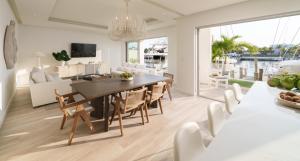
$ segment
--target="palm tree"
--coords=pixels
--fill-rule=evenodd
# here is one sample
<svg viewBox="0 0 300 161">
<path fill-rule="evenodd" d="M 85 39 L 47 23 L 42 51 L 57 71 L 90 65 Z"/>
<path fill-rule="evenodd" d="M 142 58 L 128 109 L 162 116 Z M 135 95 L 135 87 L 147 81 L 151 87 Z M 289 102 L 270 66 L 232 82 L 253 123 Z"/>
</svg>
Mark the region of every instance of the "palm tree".
<svg viewBox="0 0 300 161">
<path fill-rule="evenodd" d="M 258 50 L 259 49 L 255 46 L 249 43 L 245 42 L 239 42 L 235 41 L 239 38 L 241 38 L 242 37 L 238 35 L 231 37 L 227 37 L 223 35 L 221 36 L 221 40 L 217 40 L 213 42 L 212 47 L 212 59 L 214 62 L 216 58 L 219 57 L 225 57 L 225 63 L 227 59 L 227 55 L 232 52 L 238 52 L 243 53 L 246 48 L 248 52 L 254 54 L 252 53 L 256 53 Z"/>
</svg>

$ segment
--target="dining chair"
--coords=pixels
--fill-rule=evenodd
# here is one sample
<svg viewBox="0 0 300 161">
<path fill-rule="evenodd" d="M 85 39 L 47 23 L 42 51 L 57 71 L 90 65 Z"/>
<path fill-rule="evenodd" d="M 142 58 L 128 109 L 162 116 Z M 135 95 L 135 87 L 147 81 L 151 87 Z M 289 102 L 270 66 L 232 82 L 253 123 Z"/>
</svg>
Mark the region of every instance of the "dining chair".
<svg viewBox="0 0 300 161">
<path fill-rule="evenodd" d="M 146 102 L 147 93 L 147 88 L 143 88 L 138 90 L 126 92 L 126 95 L 124 100 L 118 95 L 116 95 L 114 96 L 116 101 L 114 107 L 114 111 L 111 117 L 110 124 L 111 124 L 114 119 L 115 115 L 118 115 L 118 118 L 120 126 L 121 135 L 123 136 L 122 113 L 123 114 L 130 112 L 133 112 L 137 110 L 139 110 L 141 115 L 142 121 L 143 126 L 144 124 L 144 112 L 142 111 L 145 111 L 147 122 L 149 122 L 148 111 L 147 105 Z"/>
<path fill-rule="evenodd" d="M 235 83 L 233 85 L 233 89 L 235 97 L 237 100 L 237 101 L 241 102 L 241 101 L 244 96 L 243 92 L 242 94 L 241 86 L 239 84 Z"/>
<path fill-rule="evenodd" d="M 88 106 L 88 102 L 89 100 L 84 99 L 77 101 L 75 99 L 75 95 L 76 95 L 80 94 L 76 92 L 63 95 L 62 96 L 56 88 L 55 90 L 55 94 L 60 108 L 63 113 L 63 117 L 60 129 L 64 128 L 65 121 L 68 119 L 74 119 L 70 134 L 69 136 L 68 145 L 71 145 L 77 126 L 78 121 L 79 117 L 88 127 L 92 133 L 94 132 L 94 128 L 90 120 L 90 118 L 89 113 L 93 111 L 95 109 L 91 106 Z"/>
<path fill-rule="evenodd" d="M 233 113 L 234 109 L 234 108 L 238 103 L 234 95 L 234 92 L 231 90 L 226 90 L 224 93 L 225 102 L 225 106 L 228 113 L 231 114 Z"/>
<path fill-rule="evenodd" d="M 206 148 L 200 132 L 200 129 L 196 122 L 190 122 L 186 123 L 176 132 L 174 140 L 174 160 L 177 161 L 188 161 L 192 160 L 195 156 L 204 151 Z"/>
<path fill-rule="evenodd" d="M 174 75 L 170 73 L 163 73 L 163 76 L 168 78 L 170 79 L 166 81 L 166 86 L 165 90 L 167 90 L 169 97 L 169 98 L 172 102 L 171 88 L 173 85 L 174 79 Z"/>
<path fill-rule="evenodd" d="M 217 102 L 213 102 L 209 104 L 208 109 L 208 121 L 209 129 L 211 133 L 212 136 L 215 137 L 222 127 L 224 123 L 225 119 L 225 114 L 222 107 L 221 103 Z"/>
<path fill-rule="evenodd" d="M 160 107 L 161 114 L 163 114 L 162 104 L 161 102 L 161 98 L 163 97 L 166 85 L 166 82 L 160 82 L 156 84 L 151 86 L 150 89 L 151 90 L 147 92 L 148 96 L 147 99 L 147 103 L 149 107 L 154 101 L 156 103 L 157 102 L 159 103 L 159 107 Z"/>
</svg>

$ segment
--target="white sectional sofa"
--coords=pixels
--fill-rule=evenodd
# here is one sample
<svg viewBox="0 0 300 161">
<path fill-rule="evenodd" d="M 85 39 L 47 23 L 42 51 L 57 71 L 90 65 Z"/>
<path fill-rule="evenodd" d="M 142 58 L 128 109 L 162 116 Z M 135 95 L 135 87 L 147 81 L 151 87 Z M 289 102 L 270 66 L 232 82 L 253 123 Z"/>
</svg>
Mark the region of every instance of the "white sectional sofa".
<svg viewBox="0 0 300 161">
<path fill-rule="evenodd" d="M 158 71 L 155 69 L 150 68 L 146 68 L 145 65 L 139 64 L 135 64 L 123 63 L 121 67 L 113 68 L 111 70 L 112 77 L 117 77 L 121 74 L 125 72 L 128 72 L 136 74 L 144 73 L 147 74 L 162 75 L 163 73 L 163 71 Z"/>
<path fill-rule="evenodd" d="M 63 80 L 58 77 L 58 74 L 54 73 L 49 74 L 44 72 L 43 70 L 36 68 L 34 68 L 30 74 L 30 90 L 32 103 L 33 107 L 35 107 L 39 106 L 56 102 L 56 98 L 54 92 L 55 89 L 57 89 L 62 93 L 64 94 L 69 93 L 73 90 L 72 89 L 70 85 L 72 81 L 68 79 L 67 80 Z"/>
</svg>

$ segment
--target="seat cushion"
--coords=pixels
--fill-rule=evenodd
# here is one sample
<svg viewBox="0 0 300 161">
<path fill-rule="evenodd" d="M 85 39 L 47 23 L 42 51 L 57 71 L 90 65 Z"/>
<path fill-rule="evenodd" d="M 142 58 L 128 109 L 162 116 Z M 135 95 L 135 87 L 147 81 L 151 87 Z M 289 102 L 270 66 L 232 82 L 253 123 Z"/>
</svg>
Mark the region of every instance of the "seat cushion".
<svg viewBox="0 0 300 161">
<path fill-rule="evenodd" d="M 126 109 L 127 111 L 132 109 L 136 108 L 141 105 L 144 104 L 144 101 L 137 101 L 130 103 L 131 102 L 127 102 L 127 108 Z"/>
<path fill-rule="evenodd" d="M 68 110 L 67 108 L 67 114 L 68 112 L 69 116 L 73 117 L 76 112 L 76 109 L 74 108 L 71 109 L 70 107 Z M 86 112 L 91 112 L 95 109 L 91 106 L 86 106 L 85 109 Z"/>
<path fill-rule="evenodd" d="M 154 101 L 155 101 L 162 97 L 164 95 L 162 94 L 152 94 L 152 97 L 150 101 L 150 95 L 147 95 L 147 102 Z"/>
<path fill-rule="evenodd" d="M 137 101 L 132 103 L 128 102 L 127 103 L 127 107 L 125 111 L 125 102 L 124 98 L 121 102 L 120 100 L 120 112 L 123 114 L 127 112 L 127 111 L 131 111 L 131 110 L 136 108 L 144 103 L 144 101 Z M 113 100 L 112 105 L 116 106 L 116 102 L 114 101 Z"/>
</svg>

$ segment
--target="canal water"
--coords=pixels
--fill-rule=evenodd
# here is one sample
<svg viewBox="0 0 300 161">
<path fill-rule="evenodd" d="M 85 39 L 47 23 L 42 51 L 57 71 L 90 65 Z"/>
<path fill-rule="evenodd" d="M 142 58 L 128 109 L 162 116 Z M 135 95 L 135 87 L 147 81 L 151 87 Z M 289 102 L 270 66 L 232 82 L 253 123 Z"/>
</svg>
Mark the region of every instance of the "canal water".
<svg viewBox="0 0 300 161">
<path fill-rule="evenodd" d="M 264 69 L 264 75 L 268 74 L 272 74 L 276 73 L 279 68 L 279 65 L 281 61 L 260 61 L 262 60 L 258 61 L 258 69 Z M 242 60 L 234 65 L 235 67 L 235 69 L 239 69 L 240 67 L 247 68 L 247 76 L 252 77 L 254 75 L 255 67 L 255 62 L 253 61 L 246 60 Z"/>
</svg>

